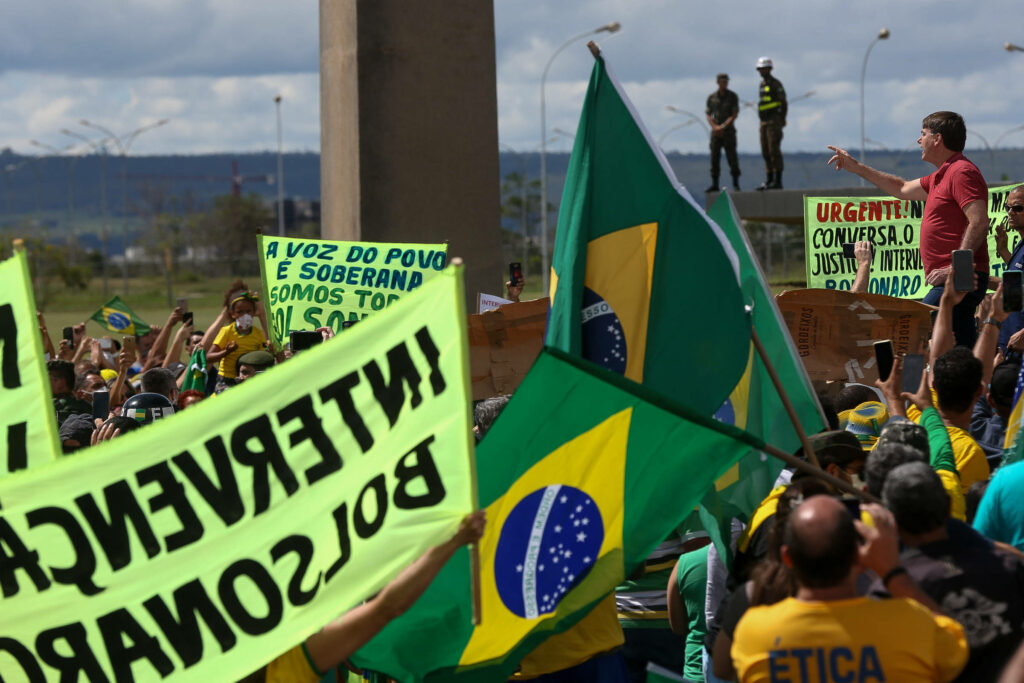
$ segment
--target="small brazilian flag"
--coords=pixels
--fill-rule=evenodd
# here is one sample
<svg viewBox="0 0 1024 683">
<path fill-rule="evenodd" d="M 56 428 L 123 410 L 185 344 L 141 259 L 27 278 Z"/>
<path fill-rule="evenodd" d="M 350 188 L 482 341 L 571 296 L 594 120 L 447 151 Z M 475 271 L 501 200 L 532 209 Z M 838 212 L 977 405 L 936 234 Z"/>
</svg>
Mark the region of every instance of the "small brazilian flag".
<svg viewBox="0 0 1024 683">
<path fill-rule="evenodd" d="M 405 681 L 506 681 L 522 658 L 550 635 L 567 630 L 615 589 L 690 512 L 713 482 L 758 441 L 743 432 L 679 404 L 669 402 L 641 386 L 580 359 L 549 348 L 544 350 L 476 451 L 480 505 L 487 508 L 487 527 L 480 543 L 481 625 L 473 627 L 468 552 L 463 549 L 450 561 L 411 610 L 393 622 L 355 656 L 356 665 Z"/>
<path fill-rule="evenodd" d="M 118 296 L 114 296 L 93 315 L 91 319 L 110 331 L 126 335 L 143 335 L 149 332 L 150 326 L 136 316 L 133 312 Z"/>
<path fill-rule="evenodd" d="M 709 415 L 721 405 L 741 377 L 747 362 L 750 339 L 750 320 L 741 291 L 738 258 L 728 239 L 682 187 L 601 56 L 596 59 L 570 159 L 560 211 L 552 266 L 551 307 L 545 344 L 584 358 Z"/>
</svg>

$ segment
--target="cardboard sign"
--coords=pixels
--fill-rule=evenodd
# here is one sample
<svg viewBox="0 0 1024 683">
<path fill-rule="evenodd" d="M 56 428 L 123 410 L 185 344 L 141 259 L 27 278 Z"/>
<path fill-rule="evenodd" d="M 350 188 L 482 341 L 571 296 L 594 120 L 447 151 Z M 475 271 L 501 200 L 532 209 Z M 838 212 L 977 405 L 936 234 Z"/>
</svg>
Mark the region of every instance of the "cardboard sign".
<svg viewBox="0 0 1024 683">
<path fill-rule="evenodd" d="M 836 290 L 805 289 L 785 292 L 777 296 L 776 300 L 800 356 L 812 380 L 843 380 L 871 385 L 878 378 L 873 345 L 877 341 L 892 339 L 895 354 L 922 353 L 931 332 L 931 307 L 921 303 L 883 295 L 859 294 Z"/>
<path fill-rule="evenodd" d="M 549 299 L 544 298 L 529 301 L 505 304 L 492 311 L 469 316 L 469 346 L 473 401 L 514 392 L 531 366 L 543 346 Z"/>
<path fill-rule="evenodd" d="M 921 300 L 931 288 L 926 283 L 920 252 L 920 229 L 925 202 L 900 200 L 890 197 L 804 197 L 806 275 L 808 288 L 850 290 L 857 271 L 857 260 L 843 257 L 842 244 L 868 240 L 874 247 L 869 288 L 870 293 Z M 988 240 L 991 274 L 998 277 L 1005 266 L 995 251 L 995 226 L 1005 220 L 1004 200 L 1014 185 L 989 188 L 988 207 L 989 223 Z M 1012 231 L 1009 236 L 1009 248 L 1011 253 L 1021 237 Z"/>
</svg>

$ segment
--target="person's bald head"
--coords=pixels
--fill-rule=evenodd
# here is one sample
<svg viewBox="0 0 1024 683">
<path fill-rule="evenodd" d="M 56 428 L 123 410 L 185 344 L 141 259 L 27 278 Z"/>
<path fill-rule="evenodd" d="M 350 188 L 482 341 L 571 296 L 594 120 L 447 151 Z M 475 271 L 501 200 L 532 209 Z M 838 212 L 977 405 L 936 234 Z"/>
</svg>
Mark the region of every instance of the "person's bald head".
<svg viewBox="0 0 1024 683">
<path fill-rule="evenodd" d="M 789 517 L 784 531 L 782 554 L 785 563 L 791 567 L 800 585 L 813 588 L 823 588 L 835 586 L 847 580 L 857 554 L 857 535 L 851 516 L 839 501 L 829 496 L 819 495 L 810 498 L 801 504 Z"/>
</svg>

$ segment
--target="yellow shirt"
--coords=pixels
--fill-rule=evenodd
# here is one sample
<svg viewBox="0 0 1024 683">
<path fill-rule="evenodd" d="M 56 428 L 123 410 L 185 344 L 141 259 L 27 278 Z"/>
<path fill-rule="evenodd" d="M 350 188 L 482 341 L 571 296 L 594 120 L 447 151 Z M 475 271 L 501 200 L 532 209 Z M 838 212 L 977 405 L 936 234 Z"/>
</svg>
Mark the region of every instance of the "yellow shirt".
<svg viewBox="0 0 1024 683">
<path fill-rule="evenodd" d="M 567 631 L 549 637 L 523 659 L 519 671 L 512 679 L 517 680 L 533 678 L 544 674 L 564 670 L 582 663 L 596 656 L 613 650 L 623 645 L 624 635 L 618 619 L 614 592 L 595 607 L 579 622 Z"/>
<path fill-rule="evenodd" d="M 315 671 L 312 664 L 303 649 L 302 645 L 298 645 L 270 662 L 266 668 L 265 683 L 318 683 L 323 676 Z"/>
<path fill-rule="evenodd" d="M 237 332 L 234 322 L 221 328 L 213 343 L 221 349 L 225 349 L 229 342 L 234 341 L 238 344 L 238 349 L 222 357 L 218 369 L 219 376 L 231 379 L 237 377 L 237 362 L 239 357 L 247 353 L 265 348 L 266 338 L 262 330 L 254 326 L 249 333 L 242 335 Z"/>
<path fill-rule="evenodd" d="M 951 618 L 934 615 L 914 601 L 900 598 L 881 600 L 862 598 L 823 602 L 808 602 L 788 598 L 778 603 L 750 608 L 740 621 L 734 634 L 731 653 L 740 683 L 821 683 L 837 681 L 876 682 L 952 681 L 967 663 L 968 647 L 963 628 Z"/>
<path fill-rule="evenodd" d="M 960 428 L 947 425 L 947 431 L 949 435 L 959 476 L 963 494 L 967 493 L 973 483 L 988 480 L 990 476 L 990 470 L 984 450 L 977 443 L 968 432 Z M 908 405 L 907 410 L 907 417 L 916 423 L 920 420 L 921 412 L 913 405 Z"/>
</svg>

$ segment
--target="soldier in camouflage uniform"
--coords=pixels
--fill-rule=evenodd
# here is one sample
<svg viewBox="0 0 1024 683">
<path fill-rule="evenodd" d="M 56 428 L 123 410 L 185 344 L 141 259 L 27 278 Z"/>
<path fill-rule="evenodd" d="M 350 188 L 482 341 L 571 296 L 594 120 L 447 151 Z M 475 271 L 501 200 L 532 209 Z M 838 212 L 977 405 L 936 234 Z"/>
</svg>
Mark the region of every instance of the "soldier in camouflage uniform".
<svg viewBox="0 0 1024 683">
<path fill-rule="evenodd" d="M 781 151 L 781 141 L 783 137 L 783 129 L 786 125 L 787 103 L 783 85 L 771 75 L 773 66 L 771 58 L 762 57 L 757 60 L 757 69 L 762 78 L 759 88 L 758 110 L 760 121 L 760 140 L 762 153 L 766 167 L 766 181 L 757 190 L 782 189 L 783 158 Z"/>
<path fill-rule="evenodd" d="M 708 97 L 706 107 L 706 118 L 711 127 L 710 149 L 711 153 L 711 167 L 710 171 L 712 182 L 706 192 L 714 192 L 720 189 L 719 181 L 721 152 L 724 147 L 733 180 L 733 188 L 738 191 L 740 171 L 736 149 L 736 133 L 734 122 L 739 112 L 739 103 L 738 96 L 728 88 L 729 76 L 721 72 L 717 76 L 718 89 Z"/>
</svg>

